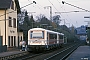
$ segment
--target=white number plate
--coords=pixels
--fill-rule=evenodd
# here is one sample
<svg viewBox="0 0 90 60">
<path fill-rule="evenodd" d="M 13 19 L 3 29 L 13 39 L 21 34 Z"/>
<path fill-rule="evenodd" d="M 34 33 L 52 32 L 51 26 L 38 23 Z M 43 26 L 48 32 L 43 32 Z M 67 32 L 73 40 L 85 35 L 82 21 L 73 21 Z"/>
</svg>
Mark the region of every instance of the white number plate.
<svg viewBox="0 0 90 60">
<path fill-rule="evenodd" d="M 33 43 L 41 43 L 41 41 L 33 41 Z"/>
</svg>

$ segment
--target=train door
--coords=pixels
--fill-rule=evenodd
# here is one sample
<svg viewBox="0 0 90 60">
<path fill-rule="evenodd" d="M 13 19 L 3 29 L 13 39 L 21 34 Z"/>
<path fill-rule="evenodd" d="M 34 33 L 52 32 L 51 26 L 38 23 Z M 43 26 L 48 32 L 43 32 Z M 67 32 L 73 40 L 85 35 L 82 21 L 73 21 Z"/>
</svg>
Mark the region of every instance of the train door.
<svg viewBox="0 0 90 60">
<path fill-rule="evenodd" d="M 50 41 L 49 34 L 49 33 L 47 33 L 47 43 L 49 46 L 49 39 Z"/>
<path fill-rule="evenodd" d="M 57 43 L 59 43 L 59 34 L 57 34 Z"/>
</svg>

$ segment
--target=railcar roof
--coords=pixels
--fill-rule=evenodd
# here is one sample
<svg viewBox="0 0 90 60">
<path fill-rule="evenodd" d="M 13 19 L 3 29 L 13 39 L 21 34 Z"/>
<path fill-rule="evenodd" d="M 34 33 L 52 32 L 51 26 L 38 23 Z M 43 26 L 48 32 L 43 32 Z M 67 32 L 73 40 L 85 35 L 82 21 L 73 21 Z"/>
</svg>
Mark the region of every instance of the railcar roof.
<svg viewBox="0 0 90 60">
<path fill-rule="evenodd" d="M 63 35 L 65 34 L 61 33 L 49 30 L 41 28 L 33 28 L 29 30 L 44 30 L 50 33 L 55 33 Z"/>
<path fill-rule="evenodd" d="M 31 29 L 29 30 L 45 30 L 47 29 L 39 28 L 33 28 Z"/>
<path fill-rule="evenodd" d="M 61 33 L 59 34 L 63 35 L 65 34 Z"/>
</svg>

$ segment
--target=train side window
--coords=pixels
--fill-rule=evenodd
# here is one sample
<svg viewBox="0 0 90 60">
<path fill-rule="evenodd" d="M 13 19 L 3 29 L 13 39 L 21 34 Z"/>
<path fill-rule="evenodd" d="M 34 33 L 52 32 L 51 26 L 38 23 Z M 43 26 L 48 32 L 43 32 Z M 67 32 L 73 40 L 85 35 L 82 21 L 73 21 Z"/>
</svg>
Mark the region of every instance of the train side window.
<svg viewBox="0 0 90 60">
<path fill-rule="evenodd" d="M 55 33 L 55 39 L 57 39 L 57 35 Z"/>
<path fill-rule="evenodd" d="M 57 35 L 55 34 L 49 34 L 49 38 L 52 39 L 57 39 Z"/>
<path fill-rule="evenodd" d="M 47 40 L 49 40 L 50 39 L 49 34 L 48 32 L 47 34 Z"/>
<path fill-rule="evenodd" d="M 42 37 L 44 40 L 44 31 L 42 31 Z"/>
<path fill-rule="evenodd" d="M 33 31 L 31 31 L 30 33 L 30 37 L 32 40 L 32 35 Z"/>
<path fill-rule="evenodd" d="M 59 35 L 59 39 L 63 39 L 63 35 Z"/>
</svg>

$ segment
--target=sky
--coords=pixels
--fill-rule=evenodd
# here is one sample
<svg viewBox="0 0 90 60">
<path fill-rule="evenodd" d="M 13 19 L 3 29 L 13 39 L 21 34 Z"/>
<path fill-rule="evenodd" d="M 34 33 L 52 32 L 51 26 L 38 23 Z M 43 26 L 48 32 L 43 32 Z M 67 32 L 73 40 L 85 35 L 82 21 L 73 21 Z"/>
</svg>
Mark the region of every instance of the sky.
<svg viewBox="0 0 90 60">
<path fill-rule="evenodd" d="M 34 17 L 39 16 L 39 14 L 44 14 L 49 20 L 50 18 L 50 8 L 47 6 L 51 6 L 52 8 L 52 16 L 59 15 L 62 17 L 60 19 L 62 20 L 60 24 L 61 25 L 63 25 L 64 24 L 64 20 L 65 20 L 65 25 L 69 26 L 68 27 L 72 26 L 72 25 L 76 27 L 80 27 L 82 25 L 87 25 L 87 21 L 90 21 L 90 18 L 83 18 L 86 17 L 90 17 L 90 12 L 87 12 L 81 9 L 79 9 L 75 7 L 73 7 L 76 6 L 82 8 L 86 10 L 90 11 L 90 0 L 35 0 L 34 1 L 35 1 L 36 1 L 36 4 L 32 4 L 22 9 L 26 9 L 29 13 L 30 12 L 29 16 L 30 15 L 32 14 Z M 19 0 L 20 7 L 22 7 L 33 2 L 32 0 Z M 62 4 L 62 1 L 65 1 L 67 3 L 72 4 L 70 5 L 67 4 Z M 80 12 L 70 12 L 71 11 L 82 11 Z M 64 12 L 68 12 L 70 13 L 62 13 Z M 54 13 L 56 12 L 61 12 L 59 13 Z M 73 6 L 71 6 L 72 5 L 75 5 Z"/>
</svg>

